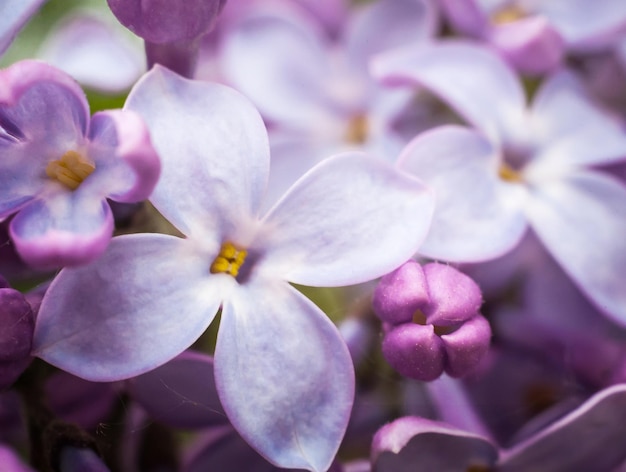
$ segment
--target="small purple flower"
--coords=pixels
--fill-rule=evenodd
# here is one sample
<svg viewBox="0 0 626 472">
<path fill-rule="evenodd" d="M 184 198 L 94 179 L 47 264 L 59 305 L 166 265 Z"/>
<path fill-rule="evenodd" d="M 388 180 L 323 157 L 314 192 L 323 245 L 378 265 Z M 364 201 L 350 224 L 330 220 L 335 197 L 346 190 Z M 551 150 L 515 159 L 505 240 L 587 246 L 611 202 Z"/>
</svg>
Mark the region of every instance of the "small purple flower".
<svg viewBox="0 0 626 472">
<path fill-rule="evenodd" d="M 489 348 L 491 330 L 488 322 L 478 311 L 482 302 L 480 290 L 474 281 L 450 266 L 436 263 L 428 264 L 422 268 L 416 261 L 410 261 L 382 278 L 374 293 L 373 306 L 376 313 L 384 322 L 383 354 L 389 363 L 402 375 L 424 381 L 434 380 L 445 372 L 454 377 L 459 377 L 468 373 L 477 365 Z"/>
<path fill-rule="evenodd" d="M 95 259 L 105 250 L 113 233 L 113 218 L 106 198 L 122 202 L 136 202 L 148 197 L 157 181 L 161 165 L 151 143 L 147 129 L 139 116 L 129 111 L 114 110 L 96 113 L 90 121 L 88 104 L 84 94 L 76 82 L 64 73 L 46 64 L 33 61 L 22 61 L 0 72 L 0 220 L 15 214 L 10 223 L 10 235 L 20 256 L 29 264 L 43 268 L 83 264 Z"/>
<path fill-rule="evenodd" d="M 444 126 L 421 134 L 406 147 L 398 161 L 399 166 L 418 176 L 436 191 L 437 205 L 431 230 L 419 253 L 426 256 L 455 262 L 477 262 L 496 257 L 514 249 L 530 226 L 551 254 L 579 287 L 601 311 L 621 323 L 626 323 L 626 292 L 621 281 L 626 277 L 626 247 L 622 235 L 626 233 L 626 186 L 616 178 L 598 167 L 626 160 L 626 135 L 623 122 L 595 105 L 576 76 L 566 70 L 546 78 L 528 105 L 522 84 L 512 69 L 490 50 L 463 41 L 450 41 L 381 55 L 374 66 L 375 74 L 390 84 L 412 84 L 426 87 L 447 102 L 475 128 Z"/>
<path fill-rule="evenodd" d="M 150 201 L 186 238 L 160 234 L 140 234 L 116 237 L 105 255 L 87 267 L 63 270 L 52 283 L 42 303 L 36 326 L 34 352 L 45 360 L 82 377 L 98 381 L 129 378 L 160 366 L 190 346 L 208 327 L 221 305 L 222 312 L 215 354 L 215 380 L 223 408 L 236 429 L 259 453 L 278 466 L 322 471 L 328 469 L 344 433 L 353 401 L 354 377 L 351 357 L 338 331 L 324 313 L 287 282 L 313 286 L 334 286 L 361 283 L 393 270 L 416 251 L 428 228 L 433 203 L 430 193 L 419 181 L 377 160 L 356 153 L 333 156 L 303 176 L 265 216 L 258 215 L 269 169 L 269 149 L 266 131 L 259 114 L 245 98 L 228 87 L 183 79 L 163 67 L 155 67 L 132 90 L 126 106 L 145 118 L 163 162 L 163 174 Z"/>
</svg>

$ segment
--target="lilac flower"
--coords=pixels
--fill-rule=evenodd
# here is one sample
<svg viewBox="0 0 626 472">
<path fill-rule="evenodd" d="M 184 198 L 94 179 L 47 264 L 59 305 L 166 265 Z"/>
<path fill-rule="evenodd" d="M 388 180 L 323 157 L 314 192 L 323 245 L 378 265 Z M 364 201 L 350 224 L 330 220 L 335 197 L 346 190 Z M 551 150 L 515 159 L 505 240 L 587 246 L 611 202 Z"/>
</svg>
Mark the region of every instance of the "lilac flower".
<svg viewBox="0 0 626 472">
<path fill-rule="evenodd" d="M 135 202 L 146 198 L 151 192 L 159 175 L 160 165 L 144 124 L 136 114 L 126 111 L 108 111 L 95 114 L 90 123 L 88 105 L 82 90 L 69 76 L 46 64 L 33 61 L 22 61 L 0 72 L 0 81 L 3 85 L 0 100 L 0 219 L 15 214 L 10 223 L 10 234 L 20 256 L 28 263 L 40 267 L 83 264 L 97 258 L 105 249 L 113 232 L 113 219 L 106 198 L 124 202 Z"/>
<path fill-rule="evenodd" d="M 272 155 L 268 203 L 272 203 L 298 178 L 323 158 L 343 151 L 362 150 L 392 160 L 408 141 L 394 128 L 395 121 L 415 102 L 413 90 L 388 90 L 373 81 L 367 70 L 367 62 L 376 53 L 402 45 L 417 44 L 431 37 L 436 27 L 436 17 L 432 4 L 423 0 L 383 0 L 354 10 L 339 38 L 330 38 L 309 15 L 292 7 L 272 8 L 271 12 L 260 10 L 248 14 L 225 34 L 220 53 L 220 65 L 224 81 L 250 97 L 270 124 Z M 430 121 L 423 117 L 424 126 Z"/>
<path fill-rule="evenodd" d="M 163 64 L 182 74 L 190 77 L 194 72 L 200 38 L 212 29 L 219 13 L 227 0 L 190 0 L 183 2 L 173 2 L 169 0 L 106 0 L 109 6 L 119 21 L 137 35 L 145 40 L 146 50 L 149 68 L 156 63 Z"/>
<path fill-rule="evenodd" d="M 454 377 L 460 377 L 470 372 L 482 359 L 489 347 L 491 332 L 488 322 L 478 311 L 482 302 L 481 290 L 472 279 L 450 266 L 436 263 L 427 264 L 422 268 L 416 261 L 410 261 L 382 278 L 374 293 L 372 304 L 376 313 L 384 322 L 383 355 L 393 368 L 405 376 L 424 381 L 434 380 L 445 372 Z"/>
<path fill-rule="evenodd" d="M 262 219 L 258 214 L 269 168 L 268 137 L 258 112 L 241 96 L 225 86 L 185 80 L 158 66 L 140 81 L 129 96 L 127 107 L 144 116 L 163 162 L 163 174 L 150 201 L 188 238 L 149 234 L 116 237 L 103 257 L 88 267 L 61 271 L 43 300 L 35 331 L 34 352 L 43 359 L 77 375 L 94 380 L 112 380 L 132 377 L 161 365 L 191 345 L 209 325 L 221 305 L 222 313 L 215 355 L 216 383 L 223 407 L 236 429 L 256 450 L 277 466 L 318 470 L 328 469 L 345 429 L 352 402 L 354 383 L 351 357 L 335 326 L 317 307 L 286 282 L 317 286 L 354 284 L 377 277 L 397 267 L 417 249 L 428 228 L 432 204 L 431 196 L 419 182 L 376 160 L 357 154 L 345 154 L 329 159 L 304 176 Z"/>
<path fill-rule="evenodd" d="M 619 0 L 601 0 L 594 3 L 593 15 L 589 15 L 589 4 L 583 0 L 555 0 L 547 2 L 531 2 L 523 0 L 440 0 L 450 22 L 455 29 L 470 36 L 484 40 L 497 50 L 517 69 L 524 73 L 541 74 L 552 71 L 560 65 L 567 51 L 588 51 L 609 45 L 615 38 L 618 32 L 626 26 L 626 5 Z"/>
<path fill-rule="evenodd" d="M 562 72 L 549 78 L 537 92 L 531 105 L 527 107 L 522 86 L 510 68 L 488 50 L 460 42 L 450 42 L 381 56 L 375 66 L 376 74 L 388 83 L 424 85 L 443 98 L 475 127 L 446 126 L 424 133 L 409 144 L 399 159 L 399 166 L 417 175 L 435 189 L 438 201 L 431 231 L 420 253 L 435 258 L 465 262 L 486 260 L 505 253 L 517 245 L 530 225 L 555 259 L 598 308 L 622 324 L 626 322 L 626 295 L 621 282 L 626 275 L 626 248 L 622 236 L 626 231 L 626 187 L 615 178 L 591 167 L 620 161 L 626 157 L 626 135 L 622 123 L 594 106 L 586 96 L 579 81 L 571 74 Z"/>
<path fill-rule="evenodd" d="M 582 405 L 510 449 L 502 449 L 489 438 L 445 423 L 416 417 L 403 417 L 381 428 L 374 438 L 372 449 L 373 469 L 380 472 L 447 470 L 495 469 L 499 471 L 548 470 L 552 471 L 591 470 L 602 472 L 612 471 L 626 459 L 626 451 L 623 446 L 624 424 L 626 417 L 626 386 L 622 384 L 603 390 L 590 398 Z M 572 447 L 573 443 L 581 447 Z"/>
<path fill-rule="evenodd" d="M 0 6 L 0 56 L 8 48 L 17 33 L 36 12 L 46 0 L 4 0 Z"/>
</svg>

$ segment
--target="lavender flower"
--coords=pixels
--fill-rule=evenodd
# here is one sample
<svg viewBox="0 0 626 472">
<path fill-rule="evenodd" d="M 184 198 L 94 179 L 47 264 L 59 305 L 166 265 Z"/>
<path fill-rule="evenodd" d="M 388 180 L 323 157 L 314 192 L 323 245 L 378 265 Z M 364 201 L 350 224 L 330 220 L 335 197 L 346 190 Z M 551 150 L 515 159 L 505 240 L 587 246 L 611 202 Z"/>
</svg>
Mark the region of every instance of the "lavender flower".
<svg viewBox="0 0 626 472">
<path fill-rule="evenodd" d="M 136 114 L 126 111 L 108 111 L 95 114 L 90 123 L 88 105 L 82 90 L 68 75 L 46 64 L 33 61 L 22 61 L 0 72 L 0 80 L 3 84 L 0 100 L 0 219 L 16 214 L 10 222 L 10 235 L 20 256 L 28 263 L 41 268 L 83 264 L 97 258 L 106 248 L 113 232 L 113 219 L 106 198 L 124 202 L 135 202 L 145 199 L 151 192 L 159 175 L 160 165 L 144 124 Z"/>
<path fill-rule="evenodd" d="M 477 129 L 447 126 L 424 133 L 407 146 L 399 160 L 399 166 L 417 175 L 434 188 L 437 194 L 437 209 L 429 236 L 420 252 L 431 257 L 455 261 L 482 261 L 506 253 L 519 242 L 530 225 L 547 249 L 580 288 L 600 310 L 622 323 L 626 323 L 626 294 L 620 281 L 626 276 L 626 253 L 621 235 L 626 233 L 626 187 L 615 178 L 592 168 L 626 159 L 626 134 L 621 122 L 594 106 L 576 77 L 564 71 L 549 78 L 537 92 L 531 106 L 527 106 L 521 84 L 511 69 L 490 51 L 464 42 L 448 42 L 382 56 L 375 66 L 375 73 L 388 83 L 411 83 L 426 86 L 447 101 Z"/>
<path fill-rule="evenodd" d="M 130 94 L 126 107 L 141 114 L 148 124 L 165 168 L 151 201 L 187 238 L 146 234 L 117 237 L 104 256 L 88 267 L 62 271 L 47 292 L 36 324 L 34 353 L 47 361 L 80 376 L 95 380 L 125 379 L 158 367 L 184 350 L 200 336 L 223 306 L 215 357 L 216 383 L 223 407 L 235 428 L 256 450 L 277 466 L 326 471 L 336 451 L 348 421 L 354 387 L 352 361 L 336 328 L 317 307 L 286 282 L 317 286 L 355 284 L 391 271 L 417 249 L 428 228 L 432 204 L 431 194 L 416 180 L 377 161 L 355 153 L 332 157 L 305 175 L 262 219 L 258 215 L 269 166 L 267 134 L 257 111 L 239 94 L 223 86 L 185 80 L 162 67 L 156 67 L 140 81 Z"/>
</svg>

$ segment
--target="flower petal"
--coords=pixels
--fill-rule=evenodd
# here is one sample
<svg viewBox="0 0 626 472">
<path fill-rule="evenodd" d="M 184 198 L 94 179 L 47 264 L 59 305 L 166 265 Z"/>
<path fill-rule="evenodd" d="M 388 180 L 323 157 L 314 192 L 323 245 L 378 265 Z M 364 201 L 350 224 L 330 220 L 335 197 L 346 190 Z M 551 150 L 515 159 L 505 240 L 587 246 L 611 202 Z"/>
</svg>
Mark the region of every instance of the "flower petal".
<svg viewBox="0 0 626 472">
<path fill-rule="evenodd" d="M 130 391 L 133 398 L 141 404 L 154 419 L 172 426 L 180 428 L 192 428 L 213 426 L 229 423 L 219 401 L 214 379 L 213 358 L 198 352 L 186 351 L 180 355 L 158 368 L 128 381 Z"/>
<path fill-rule="evenodd" d="M 259 269 L 270 271 L 294 283 L 316 286 L 332 286 L 354 284 L 373 279 L 392 271 L 414 254 L 425 237 L 433 211 L 433 199 L 429 190 L 417 180 L 392 168 L 387 164 L 358 153 L 346 153 L 326 159 L 302 177 L 265 217 L 264 224 L 271 230 L 263 244 L 266 256 L 259 263 Z"/>
<path fill-rule="evenodd" d="M 532 125 L 539 142 L 541 154 L 530 164 L 537 175 L 545 174 L 547 168 L 569 168 L 573 166 L 604 164 L 626 159 L 626 136 L 623 123 L 608 113 L 595 106 L 579 80 L 570 73 L 562 72 L 549 78 L 538 92 L 532 106 Z"/>
<path fill-rule="evenodd" d="M 388 85 L 422 85 L 440 97 L 467 120 L 491 138 L 500 141 L 518 134 L 518 129 L 524 122 L 525 99 L 523 89 L 516 75 L 499 57 L 489 50 L 469 42 L 455 41 L 444 41 L 417 47 L 406 48 L 377 56 L 372 63 L 372 74 Z"/>
<path fill-rule="evenodd" d="M 626 189 L 622 183 L 610 177 L 590 171 L 571 174 L 560 180 L 547 181 L 533 190 L 527 213 L 532 226 L 540 239 L 552 255 L 578 286 L 600 310 L 622 325 L 626 324 L 626 293 L 622 283 L 626 276 L 626 253 L 623 235 L 626 234 Z"/>
<path fill-rule="evenodd" d="M 324 114 L 326 97 L 324 89 L 329 73 L 330 62 L 328 56 L 330 46 L 325 43 L 322 32 L 305 15 L 298 15 L 287 8 L 272 9 L 272 14 L 256 14 L 245 19 L 229 32 L 224 41 L 220 57 L 221 65 L 227 83 L 231 84 L 251 99 L 266 118 L 290 126 L 309 128 L 316 117 Z"/>
<path fill-rule="evenodd" d="M 498 449 L 487 438 L 461 430 L 443 423 L 417 417 L 402 417 L 382 427 L 374 436 L 372 448 L 372 460 L 373 470 L 380 472 L 428 472 L 438 470 L 472 470 L 472 465 L 478 470 L 488 469 L 495 464 L 498 456 Z"/>
<path fill-rule="evenodd" d="M 6 50 L 18 32 L 43 3 L 46 0 L 4 0 L 0 9 L 0 55 Z"/>
<path fill-rule="evenodd" d="M 258 280 L 240 287 L 224 305 L 215 354 L 215 368 L 216 382 L 224 409 L 232 423 L 245 440 L 268 460 L 279 467 L 304 469 L 321 472 L 328 469 L 336 453 L 348 423 L 354 394 L 354 374 L 350 355 L 336 327 L 315 305 L 283 281 Z"/>
<path fill-rule="evenodd" d="M 624 425 L 626 421 L 626 386 L 622 384 L 605 389 L 595 395 L 574 411 L 542 430 L 536 435 L 521 443 L 503 454 L 503 459 L 498 469 L 504 472 L 539 469 L 560 472 L 575 470 L 612 471 L 626 459 L 626 450 L 624 446 Z"/>
<path fill-rule="evenodd" d="M 100 154 L 94 157 L 96 168 L 104 175 L 103 166 L 106 170 L 109 179 L 101 178 L 107 184 L 104 195 L 114 200 L 122 202 L 135 202 L 148 198 L 155 186 L 159 177 L 161 167 L 159 158 L 153 146 L 145 124 L 139 115 L 134 112 L 126 110 L 110 110 L 94 114 L 90 125 L 89 136 L 92 142 L 91 152 Z"/>
<path fill-rule="evenodd" d="M 153 234 L 121 236 L 112 241 L 107 252 L 94 263 L 80 268 L 63 270 L 54 280 L 43 299 L 35 327 L 34 354 L 47 362 L 75 375 L 92 381 L 110 381 L 133 377 L 161 365 L 179 354 L 196 340 L 211 322 L 219 307 L 226 279 L 207 275 L 210 258 L 205 259 L 189 241 L 170 236 Z"/>
<path fill-rule="evenodd" d="M 243 96 L 223 85 L 187 80 L 160 66 L 156 66 L 138 82 L 129 95 L 125 108 L 139 113 L 147 124 L 155 148 L 162 161 L 162 173 L 151 200 L 160 212 L 186 236 L 214 234 L 219 231 L 228 234 L 243 215 L 253 216 L 258 210 L 269 172 L 269 147 L 265 127 L 257 111 Z"/>
<path fill-rule="evenodd" d="M 11 237 L 21 258 L 30 265 L 40 268 L 52 268 L 85 264 L 99 257 L 105 250 L 112 236 L 114 224 L 110 207 L 105 200 L 95 199 L 78 190 L 71 193 L 64 192 L 49 196 L 44 200 L 38 200 L 23 208 L 12 220 L 9 227 Z"/>
<path fill-rule="evenodd" d="M 526 191 L 519 185 L 505 182 L 497 176 L 500 160 L 499 151 L 480 134 L 469 129 L 457 126 L 443 126 L 421 134 L 408 144 L 398 160 L 398 166 L 418 177 L 435 191 L 436 205 L 432 225 L 425 241 L 419 250 L 420 254 L 437 259 L 459 262 L 471 262 L 487 260 L 503 254 L 514 247 L 521 239 L 528 225 L 522 209 Z"/>
</svg>

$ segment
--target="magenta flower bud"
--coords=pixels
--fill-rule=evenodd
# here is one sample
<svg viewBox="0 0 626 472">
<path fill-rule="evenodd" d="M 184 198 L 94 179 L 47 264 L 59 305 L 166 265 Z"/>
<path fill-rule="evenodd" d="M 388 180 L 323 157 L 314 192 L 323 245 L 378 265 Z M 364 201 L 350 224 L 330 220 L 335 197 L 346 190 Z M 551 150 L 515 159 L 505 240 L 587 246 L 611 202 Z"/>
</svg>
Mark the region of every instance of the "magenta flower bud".
<svg viewBox="0 0 626 472">
<path fill-rule="evenodd" d="M 394 324 L 411 321 L 416 310 L 428 304 L 430 300 L 424 270 L 416 261 L 410 260 L 392 272 L 382 277 L 374 293 L 372 302 L 374 310 L 381 320 Z"/>
<path fill-rule="evenodd" d="M 374 310 L 382 320 L 385 333 L 382 345 L 383 354 L 389 364 L 402 375 L 422 381 L 431 381 L 437 378 L 444 372 L 453 377 L 460 377 L 470 372 L 480 361 L 489 348 L 491 330 L 488 322 L 478 311 L 482 302 L 481 291 L 474 281 L 451 266 L 435 263 L 420 267 L 415 261 L 409 261 L 395 271 L 383 277 L 374 294 L 373 303 Z"/>
</svg>

